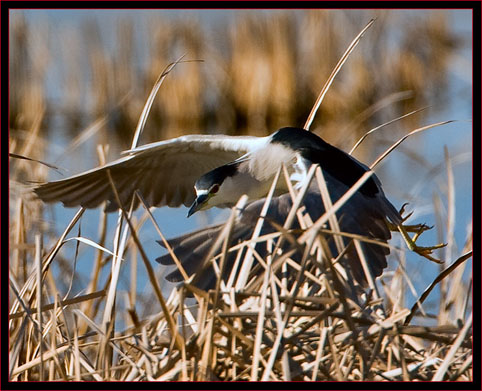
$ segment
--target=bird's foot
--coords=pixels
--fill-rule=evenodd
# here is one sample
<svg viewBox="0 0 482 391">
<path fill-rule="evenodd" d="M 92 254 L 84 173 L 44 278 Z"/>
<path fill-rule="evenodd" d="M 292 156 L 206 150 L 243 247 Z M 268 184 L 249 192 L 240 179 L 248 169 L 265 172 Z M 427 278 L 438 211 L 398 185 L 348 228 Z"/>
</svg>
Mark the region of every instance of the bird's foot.
<svg viewBox="0 0 482 391">
<path fill-rule="evenodd" d="M 417 233 L 417 237 L 421 235 L 424 232 L 433 228 L 433 226 L 429 226 L 425 224 L 416 224 L 412 225 L 403 225 L 404 228 L 406 232 Z M 399 231 L 399 226 L 395 224 L 389 223 L 388 222 L 389 229 L 396 232 Z"/>
<path fill-rule="evenodd" d="M 406 240 L 407 245 L 410 250 L 413 251 L 431 261 L 439 264 L 443 264 L 445 262 L 444 261 L 437 259 L 432 256 L 431 255 L 433 250 L 436 250 L 444 247 L 447 246 L 447 243 L 440 243 L 433 246 L 419 246 L 412 240 L 408 241 Z"/>
<path fill-rule="evenodd" d="M 415 242 L 422 233 L 433 228 L 433 226 L 428 226 L 425 224 L 420 224 L 408 225 L 402 224 L 412 216 L 413 211 L 404 216 L 403 215 L 405 212 L 405 208 L 409 203 L 404 203 L 399 211 L 401 218 L 401 225 L 389 223 L 389 229 L 392 231 L 399 231 L 399 227 L 403 225 L 403 229 L 407 232 L 414 232 L 416 233 L 412 241 Z"/>
<path fill-rule="evenodd" d="M 431 261 L 437 263 L 442 264 L 444 262 L 435 258 L 431 255 L 433 251 L 444 247 L 448 244 L 442 243 L 432 246 L 428 246 L 426 247 L 417 245 L 416 242 L 419 238 L 423 232 L 432 228 L 424 224 L 420 224 L 412 226 L 405 226 L 401 223 L 398 227 L 398 229 L 402 235 L 408 248 L 413 251 Z M 415 232 L 415 235 L 412 237 L 409 236 L 408 232 Z"/>
<path fill-rule="evenodd" d="M 413 251 L 431 261 L 441 264 L 443 261 L 437 259 L 432 256 L 431 255 L 433 251 L 442 248 L 448 244 L 442 243 L 432 246 L 425 247 L 423 246 L 418 246 L 416 242 L 424 232 L 429 230 L 433 228 L 433 226 L 429 226 L 425 224 L 405 225 L 403 223 L 414 213 L 412 212 L 408 213 L 404 218 L 403 216 L 407 203 L 403 204 L 399 212 L 402 217 L 402 221 L 400 225 L 390 224 L 389 225 L 390 230 L 395 231 L 399 231 L 402 235 L 408 248 Z M 414 233 L 413 237 L 409 236 L 408 232 Z"/>
</svg>

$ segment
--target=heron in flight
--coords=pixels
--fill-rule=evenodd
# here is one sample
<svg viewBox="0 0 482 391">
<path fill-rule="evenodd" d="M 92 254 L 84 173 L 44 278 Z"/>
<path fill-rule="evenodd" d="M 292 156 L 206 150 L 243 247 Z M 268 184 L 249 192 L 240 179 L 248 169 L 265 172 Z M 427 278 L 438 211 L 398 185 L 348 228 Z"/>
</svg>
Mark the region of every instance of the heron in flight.
<svg viewBox="0 0 482 391">
<path fill-rule="evenodd" d="M 292 179 L 300 183 L 314 163 L 322 169 L 330 197 L 333 204 L 370 169 L 350 155 L 326 142 L 315 134 L 300 128 L 285 127 L 266 137 L 211 135 L 189 135 L 145 145 L 125 152 L 123 157 L 111 163 L 68 178 L 43 184 L 33 190 L 45 202 L 61 202 L 66 206 L 80 206 L 94 208 L 107 201 L 105 209 L 109 213 L 119 208 L 107 171 L 109 171 L 122 207 L 129 205 L 136 190 L 140 192 L 150 206 L 190 207 L 188 215 L 213 207 L 233 207 L 244 193 L 250 201 L 237 217 L 231 238 L 232 242 L 239 242 L 250 238 L 267 194 L 275 176 L 282 165 L 287 167 Z M 384 244 L 391 238 L 389 224 L 401 225 L 403 220 L 400 214 L 385 196 L 378 178 L 373 173 L 336 214 L 340 231 L 364 236 Z M 206 289 L 213 286 L 216 276 L 212 268 L 202 271 L 199 267 L 221 229 L 221 225 L 203 229 L 168 241 L 188 275 L 196 274 L 197 286 Z M 279 180 L 269 207 L 262 233 L 272 232 L 284 222 L 292 206 L 292 200 L 285 181 Z M 379 276 L 385 267 L 389 248 L 372 242 L 362 244 L 372 276 Z M 302 202 L 306 212 L 314 222 L 325 212 L 319 186 L 311 183 Z M 364 285 L 365 277 L 356 251 L 349 251 L 344 257 L 354 279 Z M 183 281 L 181 273 L 177 270 L 165 277 L 171 281 Z M 173 264 L 172 257 L 168 254 L 156 260 L 163 264 Z"/>
</svg>

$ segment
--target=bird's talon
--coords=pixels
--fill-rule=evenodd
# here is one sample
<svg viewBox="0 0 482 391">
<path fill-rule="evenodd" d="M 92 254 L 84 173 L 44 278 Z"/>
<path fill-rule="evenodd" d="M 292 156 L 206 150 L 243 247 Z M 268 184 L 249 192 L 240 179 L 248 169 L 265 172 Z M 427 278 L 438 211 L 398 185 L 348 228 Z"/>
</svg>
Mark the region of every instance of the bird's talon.
<svg viewBox="0 0 482 391">
<path fill-rule="evenodd" d="M 413 241 L 413 245 L 409 245 L 410 250 L 411 250 L 431 261 L 439 264 L 443 264 L 445 262 L 432 257 L 431 255 L 433 251 L 444 247 L 448 244 L 444 243 L 442 243 L 432 246 L 424 247 L 415 245 L 415 241 Z"/>
<path fill-rule="evenodd" d="M 433 226 L 427 226 L 427 225 L 423 223 L 424 224 L 420 224 L 404 226 L 407 231 L 407 229 L 411 232 L 420 232 L 420 234 L 433 228 Z"/>
<path fill-rule="evenodd" d="M 405 207 L 410 203 L 406 202 L 408 203 L 404 203 L 401 207 L 399 211 L 399 214 L 402 215 L 403 215 L 403 214 L 405 210 Z"/>
<path fill-rule="evenodd" d="M 444 247 L 448 244 L 444 243 L 442 243 L 432 246 L 426 246 L 428 247 L 420 246 L 416 245 L 414 240 L 413 252 L 414 251 L 420 253 L 428 253 L 428 254 L 432 253 L 433 250 L 436 250 Z"/>
<path fill-rule="evenodd" d="M 409 213 L 406 215 L 408 216 L 402 217 L 402 222 L 404 222 L 410 218 L 413 214 L 413 211 Z"/>
<path fill-rule="evenodd" d="M 441 243 L 433 246 L 427 247 L 422 247 L 423 249 L 427 249 L 431 251 L 439 249 L 447 246 L 447 243 Z"/>
</svg>

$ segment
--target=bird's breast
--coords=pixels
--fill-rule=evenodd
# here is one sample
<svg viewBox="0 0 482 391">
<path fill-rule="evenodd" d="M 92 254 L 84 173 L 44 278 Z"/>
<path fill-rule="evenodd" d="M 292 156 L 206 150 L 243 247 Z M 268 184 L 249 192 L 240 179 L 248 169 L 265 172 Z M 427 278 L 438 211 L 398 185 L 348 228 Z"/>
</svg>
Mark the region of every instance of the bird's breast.
<svg viewBox="0 0 482 391">
<path fill-rule="evenodd" d="M 296 152 L 280 144 L 269 144 L 268 146 L 257 150 L 252 153 L 250 158 L 240 167 L 240 170 L 245 171 L 258 180 L 264 182 L 275 176 L 278 170 L 283 164 L 288 168 L 290 172 L 297 159 L 297 155 Z"/>
</svg>

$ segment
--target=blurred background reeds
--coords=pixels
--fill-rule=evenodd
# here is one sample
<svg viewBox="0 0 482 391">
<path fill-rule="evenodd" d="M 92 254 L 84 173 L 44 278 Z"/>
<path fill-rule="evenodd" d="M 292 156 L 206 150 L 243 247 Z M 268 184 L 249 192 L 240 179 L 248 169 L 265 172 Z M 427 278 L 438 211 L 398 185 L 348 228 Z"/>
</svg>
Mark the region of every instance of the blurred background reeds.
<svg viewBox="0 0 482 391">
<path fill-rule="evenodd" d="M 66 116 L 71 126 L 65 130 L 73 135 L 100 116 L 109 115 L 106 133 L 126 148 L 148 92 L 164 66 L 185 53 L 187 60 L 204 60 L 182 65 L 169 77 L 152 110 L 149 121 L 150 130 L 145 132 L 146 141 L 163 139 L 186 133 L 199 132 L 254 133 L 262 136 L 286 124 L 303 124 L 324 82 L 343 52 L 350 38 L 356 35 L 370 17 L 370 12 L 312 11 L 276 11 L 266 13 L 240 12 L 228 22 L 218 21 L 207 31 L 209 25 L 193 15 L 171 19 L 165 16 L 144 16 L 142 30 L 139 21 L 128 14 L 120 14 L 107 33 L 101 18 L 84 16 L 75 28 L 66 23 L 57 24 L 17 12 L 12 14 L 10 42 L 11 95 L 10 104 L 12 137 L 18 129 L 30 129 L 41 111 L 46 112 L 41 129 L 47 133 L 49 117 L 54 114 Z M 449 62 L 471 43 L 452 29 L 448 13 L 429 11 L 423 19 L 412 15 L 399 16 L 396 11 L 377 11 L 377 21 L 368 39 L 363 41 L 337 79 L 316 120 L 316 126 L 328 138 L 351 145 L 366 130 L 395 117 L 428 105 L 442 112 L 448 97 Z M 424 116 L 410 117 L 410 127 L 416 125 Z"/>
<path fill-rule="evenodd" d="M 348 45 L 372 17 L 378 18 L 335 79 L 310 129 L 347 152 L 363 134 L 379 125 L 416 110 L 425 109 L 392 124 L 388 130 L 375 133 L 357 149 L 356 157 L 367 164 L 405 133 L 431 122 L 462 119 L 448 130 L 431 130 L 432 135 L 407 140 L 378 172 L 387 194 L 397 207 L 409 200 L 416 221 L 435 225 L 433 232 L 424 234 L 431 243 L 445 242 L 450 244 L 436 254 L 450 264 L 471 249 L 471 126 L 472 90 L 470 11 L 430 10 L 200 10 L 196 11 L 18 10 L 10 11 L 9 44 L 10 113 L 9 152 L 55 165 L 57 170 L 32 160 L 10 159 L 10 303 L 17 314 L 11 321 L 11 380 L 249 379 L 249 353 L 231 356 L 205 339 L 200 346 L 175 349 L 169 344 L 160 304 L 154 296 L 136 250 L 128 251 L 120 276 L 110 344 L 120 340 L 121 353 L 108 350 L 109 341 L 100 349 L 94 326 L 77 314 L 100 324 L 111 277 L 112 256 L 83 242 L 64 242 L 43 279 L 43 293 L 38 296 L 32 281 L 38 258 L 46 259 L 74 214 L 60 206 L 45 206 L 31 194 L 31 184 L 66 176 L 116 158 L 121 150 L 128 149 L 143 105 L 161 70 L 181 56 L 185 57 L 166 78 L 154 102 L 140 144 L 195 133 L 212 133 L 266 135 L 285 125 L 304 125 L 320 90 Z M 308 320 L 299 335 L 306 345 L 286 347 L 293 355 L 277 360 L 274 379 L 286 379 L 286 359 L 299 380 L 388 380 L 430 380 L 436 373 L 448 380 L 470 380 L 471 357 L 466 338 L 451 368 L 438 371 L 456 338 L 463 330 L 471 310 L 471 269 L 469 260 L 438 285 L 415 323 L 440 329 L 420 331 L 421 344 L 402 332 L 388 341 L 382 331 L 372 339 L 381 354 L 372 356 L 367 372 L 352 370 L 364 365 L 347 359 L 356 350 L 322 329 L 332 322 L 324 318 L 319 329 L 311 330 Z M 390 267 L 382 280 L 386 308 L 395 314 L 410 307 L 443 268 L 403 252 L 392 252 Z M 88 210 L 70 235 L 89 238 L 112 251 L 116 218 Z M 167 237 L 220 218 L 215 212 L 185 224 L 184 212 L 159 211 L 157 215 Z M 37 334 L 43 323 L 19 304 L 36 307 L 42 295 L 45 304 L 70 299 L 57 326 L 53 316 L 44 320 L 43 337 Z M 250 319 L 228 321 L 224 313 L 223 321 L 207 332 L 204 323 L 190 331 L 223 335 L 241 325 L 254 333 L 256 326 Z M 134 219 L 152 260 L 160 254 L 153 227 L 142 227 L 147 218 L 140 213 Z M 184 318 L 182 295 L 169 301 L 174 318 Z M 192 371 L 201 360 L 209 369 L 217 359 L 218 370 L 209 374 Z M 165 365 L 166 345 L 179 364 Z M 215 305 L 206 297 L 196 304 L 205 309 Z M 174 285 L 161 282 L 164 295 L 169 296 Z M 418 373 L 410 365 L 416 363 L 427 369 Z M 230 360 L 237 360 L 240 371 L 229 367 Z M 317 332 L 326 344 L 312 342 Z M 315 364 L 306 368 L 301 357 Z M 396 233 L 395 246 L 404 247 Z M 165 270 L 157 270 L 160 282 Z M 409 343 L 409 354 L 401 353 Z"/>
</svg>

